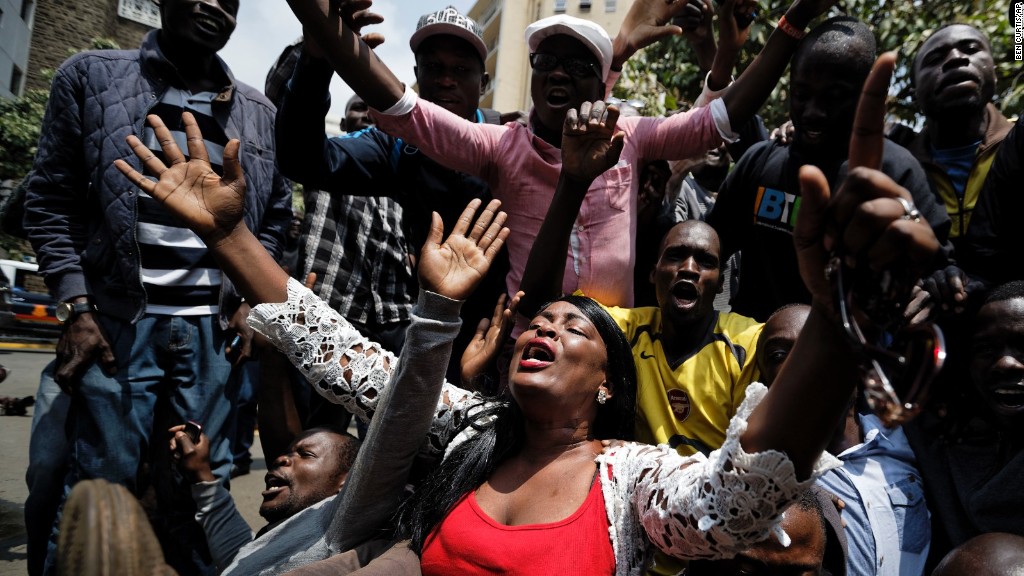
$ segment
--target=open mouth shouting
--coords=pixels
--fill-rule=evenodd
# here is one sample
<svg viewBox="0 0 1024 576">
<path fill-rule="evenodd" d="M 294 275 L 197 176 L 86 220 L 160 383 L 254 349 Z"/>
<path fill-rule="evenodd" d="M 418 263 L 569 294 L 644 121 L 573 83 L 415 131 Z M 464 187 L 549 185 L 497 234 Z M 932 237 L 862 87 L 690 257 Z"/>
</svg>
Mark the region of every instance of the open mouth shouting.
<svg viewBox="0 0 1024 576">
<path fill-rule="evenodd" d="M 1019 381 L 1012 383 L 1006 383 L 995 386 L 989 390 L 989 396 L 998 406 L 1011 411 L 1017 411 L 1024 407 L 1024 381 Z"/>
<path fill-rule="evenodd" d="M 568 89 L 563 87 L 554 87 L 549 89 L 546 95 L 546 103 L 552 108 L 558 109 L 568 107 L 571 102 L 571 95 Z"/>
<path fill-rule="evenodd" d="M 283 492 L 286 488 L 290 488 L 290 481 L 271 472 L 265 475 L 265 484 L 266 488 L 262 493 L 264 501 L 270 500 L 276 497 L 279 493 Z"/>
<path fill-rule="evenodd" d="M 675 306 L 682 309 L 691 309 L 695 307 L 701 296 L 699 288 L 694 282 L 687 280 L 681 280 L 672 285 L 671 292 Z"/>
<path fill-rule="evenodd" d="M 520 368 L 531 370 L 543 369 L 551 364 L 555 359 L 555 352 L 553 347 L 548 340 L 541 338 L 534 338 L 527 343 L 522 352 L 519 364 Z"/>
</svg>

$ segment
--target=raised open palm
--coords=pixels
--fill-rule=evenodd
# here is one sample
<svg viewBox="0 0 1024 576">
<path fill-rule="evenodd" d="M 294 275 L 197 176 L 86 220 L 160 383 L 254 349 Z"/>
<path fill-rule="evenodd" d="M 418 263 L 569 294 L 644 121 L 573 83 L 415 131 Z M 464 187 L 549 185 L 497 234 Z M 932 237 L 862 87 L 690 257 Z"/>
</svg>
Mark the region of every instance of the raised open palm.
<svg viewBox="0 0 1024 576">
<path fill-rule="evenodd" d="M 493 199 L 474 220 L 474 216 L 482 202 L 477 198 L 468 204 L 449 236 L 442 243 L 443 229 L 442 221 L 437 212 L 433 213 L 430 232 L 421 252 L 418 267 L 420 283 L 423 288 L 452 299 L 465 300 L 479 284 L 486 274 L 509 233 L 509 229 L 503 226 L 506 219 L 506 213 L 498 211 L 501 202 Z"/>
<path fill-rule="evenodd" d="M 189 159 L 187 159 L 175 142 L 169 130 L 158 116 L 150 115 L 147 119 L 161 145 L 167 165 L 157 157 L 134 135 L 128 136 L 127 141 L 147 172 L 159 178 L 157 182 L 150 180 L 122 160 L 115 160 L 115 166 L 142 190 L 162 203 L 172 213 L 180 219 L 209 245 L 227 236 L 242 220 L 244 206 L 245 184 L 239 160 L 239 140 L 232 139 L 225 147 L 223 154 L 223 178 L 215 173 L 210 164 L 201 132 L 192 114 L 186 111 L 182 116 L 186 135 Z"/>
</svg>

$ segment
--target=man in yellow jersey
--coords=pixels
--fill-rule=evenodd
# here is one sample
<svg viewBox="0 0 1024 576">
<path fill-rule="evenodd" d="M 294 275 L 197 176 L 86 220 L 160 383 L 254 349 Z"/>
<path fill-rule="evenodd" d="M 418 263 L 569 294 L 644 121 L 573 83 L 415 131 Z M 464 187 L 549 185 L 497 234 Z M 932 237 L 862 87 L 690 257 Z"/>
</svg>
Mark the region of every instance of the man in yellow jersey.
<svg viewBox="0 0 1024 576">
<path fill-rule="evenodd" d="M 707 455 L 724 441 L 727 424 L 745 395 L 746 386 L 757 378 L 756 346 L 763 325 L 750 318 L 734 313 L 716 311 L 713 306 L 715 297 L 722 289 L 719 236 L 710 225 L 698 220 L 687 220 L 672 227 L 662 240 L 657 262 L 649 277 L 655 288 L 658 307 L 625 308 L 611 307 L 607 309 L 631 342 L 638 378 L 638 411 L 636 440 L 655 444 L 668 443 L 685 455 L 699 451 Z"/>
</svg>

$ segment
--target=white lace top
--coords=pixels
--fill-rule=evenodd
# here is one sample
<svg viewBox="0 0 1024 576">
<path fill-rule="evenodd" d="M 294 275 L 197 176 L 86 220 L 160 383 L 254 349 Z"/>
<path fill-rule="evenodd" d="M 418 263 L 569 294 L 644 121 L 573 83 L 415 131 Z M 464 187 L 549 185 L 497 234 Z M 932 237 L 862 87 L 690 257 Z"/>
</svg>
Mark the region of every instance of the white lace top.
<svg viewBox="0 0 1024 576">
<path fill-rule="evenodd" d="M 618 575 L 642 575 L 657 547 L 672 556 L 684 559 L 729 557 L 774 533 L 785 543 L 789 540 L 777 525 L 783 510 L 824 471 L 840 464 L 826 453 L 818 462 L 811 478 L 799 483 L 792 463 L 784 453 L 773 451 L 747 454 L 738 442 L 747 425 L 747 418 L 767 391 L 764 385 L 754 383 L 748 389 L 746 398 L 731 421 L 723 446 L 708 457 L 698 454 L 684 458 L 669 447 L 629 443 L 611 448 L 597 458 Z M 339 403 L 366 422 L 395 372 L 399 359 L 368 340 L 335 311 L 295 280 L 289 280 L 287 303 L 256 305 L 248 319 L 253 328 L 268 337 L 299 369 L 321 395 L 335 403 Z M 485 406 L 479 396 L 445 382 L 427 440 L 427 449 L 437 453 L 462 439 L 455 437 L 465 419 Z"/>
</svg>

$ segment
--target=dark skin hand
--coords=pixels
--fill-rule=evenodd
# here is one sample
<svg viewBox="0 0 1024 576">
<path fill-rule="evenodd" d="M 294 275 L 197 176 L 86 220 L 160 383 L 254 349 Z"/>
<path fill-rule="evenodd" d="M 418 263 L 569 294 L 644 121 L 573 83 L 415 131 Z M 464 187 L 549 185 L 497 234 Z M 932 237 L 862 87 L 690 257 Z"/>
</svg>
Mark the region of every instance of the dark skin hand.
<svg viewBox="0 0 1024 576">
<path fill-rule="evenodd" d="M 781 145 L 789 145 L 793 140 L 793 136 L 795 131 L 795 127 L 791 120 L 788 120 L 780 126 L 772 130 L 769 136 L 769 140 L 778 140 Z"/>
<path fill-rule="evenodd" d="M 476 213 L 482 202 L 476 199 L 471 201 L 460 217 L 449 236 L 443 240 L 443 223 L 437 212 L 433 213 L 431 227 L 426 241 L 421 251 L 418 268 L 420 284 L 422 288 L 455 300 L 464 300 L 469 297 L 482 280 L 509 233 L 509 229 L 503 227 L 507 214 L 498 211 L 501 202 L 493 199 L 477 217 Z"/>
<path fill-rule="evenodd" d="M 717 53 L 717 49 L 713 27 L 714 16 L 715 12 L 711 0 L 688 0 L 683 16 L 674 19 L 673 23 L 682 27 L 682 35 L 690 44 L 694 51 L 698 65 L 702 74 L 706 75 L 712 68 Z"/>
<path fill-rule="evenodd" d="M 970 297 L 985 290 L 984 284 L 972 279 L 961 269 L 953 264 L 943 269 L 937 270 L 930 275 L 923 278 L 913 290 L 912 299 L 905 309 L 903 318 L 911 325 L 931 320 L 942 314 L 962 314 Z"/>
<path fill-rule="evenodd" d="M 169 448 L 175 461 L 177 462 L 179 469 L 190 483 L 206 482 L 217 480 L 211 470 L 209 458 L 209 440 L 205 434 L 201 434 L 198 443 L 193 443 L 185 432 L 185 425 L 178 425 L 169 429 L 168 433 L 170 437 Z"/>
<path fill-rule="evenodd" d="M 254 350 L 253 345 L 253 339 L 254 333 L 247 323 L 246 320 L 251 309 L 248 303 L 242 302 L 231 318 L 228 325 L 228 329 L 235 332 L 239 338 L 239 344 L 234 347 L 231 346 L 232 341 L 228 342 L 225 347 L 225 353 L 230 359 L 233 355 L 232 365 L 236 366 L 240 366 L 253 357 Z"/>
<path fill-rule="evenodd" d="M 81 377 L 94 361 L 98 361 L 105 375 L 112 376 L 117 372 L 117 362 L 110 344 L 94 314 L 89 312 L 78 315 L 65 325 L 56 347 L 56 356 L 57 362 L 54 380 L 65 393 L 74 394 Z"/>
<path fill-rule="evenodd" d="M 126 140 L 140 159 L 146 171 L 159 177 L 159 182 L 152 182 L 123 161 L 115 160 L 115 166 L 133 182 L 166 206 L 200 237 L 250 305 L 266 302 L 281 302 L 287 299 L 286 287 L 288 276 L 259 243 L 243 222 L 245 183 L 239 159 L 239 141 L 231 139 L 225 147 L 223 156 L 224 176 L 219 176 L 212 170 L 199 128 L 193 116 L 187 112 L 182 115 L 189 151 L 189 160 L 184 155 L 159 117 L 152 115 L 147 119 L 163 149 L 168 165 L 153 155 L 136 136 L 128 136 Z"/>
<path fill-rule="evenodd" d="M 710 43 L 714 51 L 707 81 L 708 87 L 712 90 L 722 90 L 728 86 L 732 77 L 732 72 L 743 45 L 747 42 L 750 34 L 750 25 L 741 26 L 738 19 L 745 18 L 749 20 L 757 5 L 755 1 L 749 0 L 724 1 L 719 5 L 717 14 L 719 25 L 719 40 L 716 48 L 712 35 Z M 710 25 L 711 15 L 708 19 Z"/>
<path fill-rule="evenodd" d="M 484 373 L 489 365 L 493 364 L 502 345 L 508 338 L 514 325 L 514 319 L 518 309 L 519 303 L 524 293 L 520 290 L 512 299 L 506 309 L 507 296 L 503 293 L 498 298 L 491 319 L 483 318 L 479 322 L 474 335 L 464 351 L 460 361 L 460 377 L 464 387 L 472 389 L 475 378 Z"/>
<path fill-rule="evenodd" d="M 342 21 L 362 39 L 365 44 L 371 48 L 375 48 L 384 43 L 385 39 L 381 33 L 375 33 L 361 34 L 362 27 L 384 23 L 384 16 L 371 11 L 372 0 L 341 0 L 338 9 Z M 304 40 L 303 49 L 305 53 L 314 58 L 325 59 L 325 53 L 304 29 Z"/>
<path fill-rule="evenodd" d="M 615 130 L 620 111 L 614 106 L 606 106 L 601 100 L 591 103 L 583 102 L 579 111 L 569 110 L 564 121 L 562 139 L 562 172 L 568 178 L 577 182 L 586 182 L 588 186 L 599 176 L 617 163 L 624 144 L 624 134 Z"/>
<path fill-rule="evenodd" d="M 662 39 L 683 33 L 683 28 L 671 22 L 676 18 L 694 19 L 697 15 L 691 1 L 685 0 L 636 0 L 631 6 L 613 42 L 613 60 L 611 66 L 611 70 L 620 70 L 623 64 L 637 51 Z"/>
<path fill-rule="evenodd" d="M 731 125 L 737 128 L 750 120 L 771 94 L 787 65 L 799 42 L 779 30 L 774 30 L 770 36 L 764 47 L 755 59 L 732 85 L 722 94 L 722 99 L 728 111 Z M 837 0 L 796 0 L 786 12 L 785 17 L 789 23 L 799 30 L 805 29 L 811 21 L 829 9 Z M 725 0 L 720 6 L 720 33 L 724 36 L 736 36 L 739 32 L 735 17 L 722 19 L 721 14 L 735 13 L 740 0 Z M 720 45 L 718 50 L 723 51 L 724 47 Z"/>
</svg>

